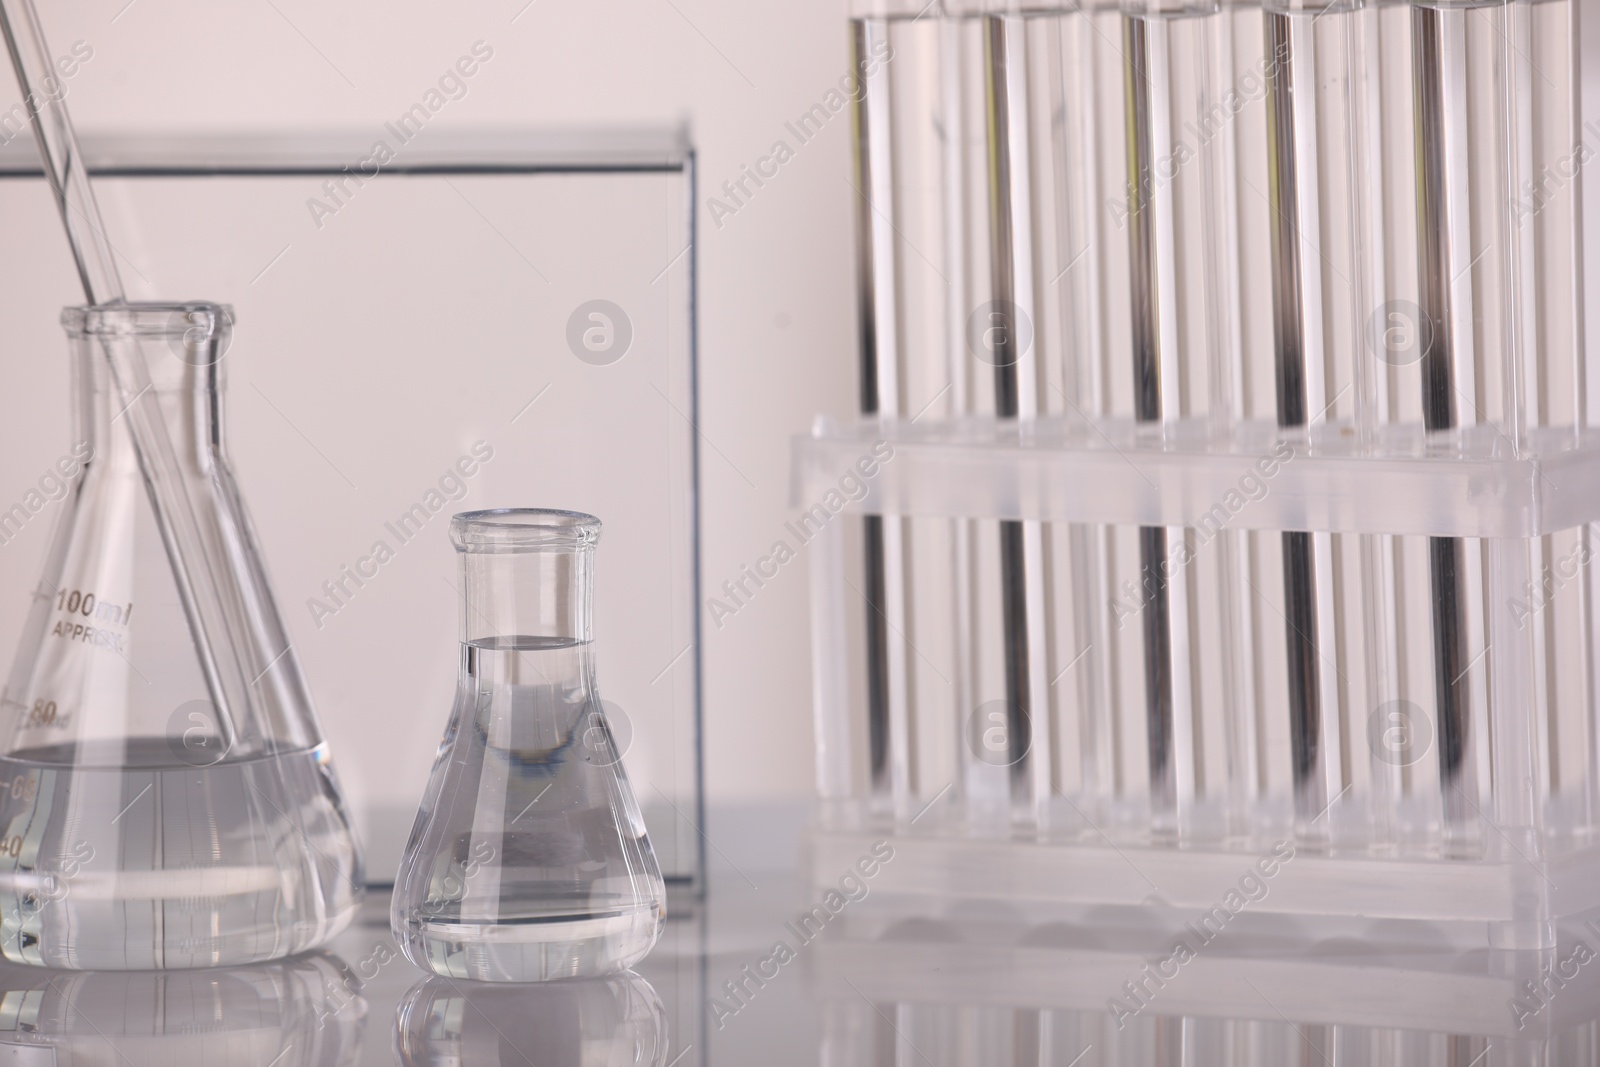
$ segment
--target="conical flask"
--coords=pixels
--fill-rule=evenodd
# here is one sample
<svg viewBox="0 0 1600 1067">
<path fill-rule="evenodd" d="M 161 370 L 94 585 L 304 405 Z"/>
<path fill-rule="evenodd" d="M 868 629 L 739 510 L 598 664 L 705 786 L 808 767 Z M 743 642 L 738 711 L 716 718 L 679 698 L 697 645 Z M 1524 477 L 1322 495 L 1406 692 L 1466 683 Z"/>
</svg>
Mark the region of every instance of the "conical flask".
<svg viewBox="0 0 1600 1067">
<path fill-rule="evenodd" d="M 223 436 L 222 386 L 233 316 L 226 306 L 193 302 L 69 308 L 62 314 L 73 354 L 75 436 L 54 532 L 0 711 L 0 955 L 13 961 L 77 969 L 154 969 L 234 965 L 287 956 L 320 945 L 350 922 L 361 892 L 360 860 L 302 674 L 273 599 L 254 534 L 228 465 Z M 103 349 L 112 343 L 141 345 L 185 479 L 156 501 L 164 509 L 185 508 L 205 541 L 204 552 L 168 555 Z M 190 626 L 199 602 L 211 613 L 207 627 Z"/>
<path fill-rule="evenodd" d="M 452 978 L 516 982 L 620 973 L 644 957 L 660 935 L 665 912 L 664 882 L 596 690 L 591 621 L 592 559 L 601 524 L 591 516 L 563 511 L 508 509 L 455 515 L 449 532 L 460 557 L 462 579 L 461 660 L 454 706 L 395 884 L 391 915 L 393 933 L 408 958 L 421 967 Z"/>
</svg>

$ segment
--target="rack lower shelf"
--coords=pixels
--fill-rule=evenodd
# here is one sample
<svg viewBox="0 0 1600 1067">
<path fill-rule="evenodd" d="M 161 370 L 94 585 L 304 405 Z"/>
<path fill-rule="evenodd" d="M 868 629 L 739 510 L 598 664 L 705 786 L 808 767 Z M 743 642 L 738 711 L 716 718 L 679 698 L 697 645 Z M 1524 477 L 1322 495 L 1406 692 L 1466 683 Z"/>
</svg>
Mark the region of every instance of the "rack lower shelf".
<svg viewBox="0 0 1600 1067">
<path fill-rule="evenodd" d="M 1557 922 L 1591 909 L 1600 897 L 1600 846 L 1581 847 L 1544 861 L 1442 860 L 1312 854 L 1300 849 L 1284 859 L 1266 849 L 1255 852 L 1145 846 L 974 839 L 815 829 L 808 836 L 809 868 L 818 887 L 833 884 L 878 842 L 887 842 L 894 855 L 872 879 L 872 893 L 942 901 L 961 900 L 1025 904 L 1157 906 L 1207 913 L 1220 906 L 1241 913 L 1488 924 L 1487 943 L 1502 948 L 1547 948 L 1551 934 L 1541 909 L 1548 903 L 1548 919 Z M 1276 859 L 1270 876 L 1258 864 Z"/>
</svg>

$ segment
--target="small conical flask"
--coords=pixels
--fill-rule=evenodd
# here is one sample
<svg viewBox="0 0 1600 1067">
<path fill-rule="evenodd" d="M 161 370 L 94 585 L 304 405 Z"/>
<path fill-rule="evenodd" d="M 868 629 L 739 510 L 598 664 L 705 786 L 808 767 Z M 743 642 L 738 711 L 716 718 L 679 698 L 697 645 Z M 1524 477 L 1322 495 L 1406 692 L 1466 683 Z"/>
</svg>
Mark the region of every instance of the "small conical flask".
<svg viewBox="0 0 1600 1067">
<path fill-rule="evenodd" d="M 457 979 L 514 982 L 606 975 L 626 970 L 645 956 L 659 937 L 666 909 L 662 876 L 597 694 L 591 626 L 592 559 L 601 524 L 591 516 L 564 511 L 509 509 L 458 514 L 449 531 L 460 557 L 462 581 L 461 660 L 454 707 L 396 879 L 391 912 L 392 931 L 408 958 L 424 969 Z"/>
<path fill-rule="evenodd" d="M 0 956 L 18 962 L 73 969 L 156 969 L 244 965 L 306 951 L 328 940 L 352 919 L 362 890 L 359 856 L 302 675 L 268 584 L 256 539 L 229 467 L 224 445 L 222 395 L 233 316 L 224 305 L 196 303 L 71 307 L 62 314 L 73 355 L 74 436 L 50 486 L 58 516 L 0 711 Z M 103 346 L 139 344 L 185 479 L 155 494 L 142 471 Z M 184 508 L 205 542 L 196 556 L 168 556 L 155 502 L 165 510 Z M 214 610 L 208 630 L 189 625 L 198 599 Z"/>
</svg>

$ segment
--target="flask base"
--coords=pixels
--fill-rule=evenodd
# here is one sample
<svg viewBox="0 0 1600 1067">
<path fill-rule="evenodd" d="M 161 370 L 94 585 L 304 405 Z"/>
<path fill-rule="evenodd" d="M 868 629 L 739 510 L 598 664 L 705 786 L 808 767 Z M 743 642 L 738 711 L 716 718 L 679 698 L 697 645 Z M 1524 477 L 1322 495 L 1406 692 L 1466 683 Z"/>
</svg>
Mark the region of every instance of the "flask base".
<svg viewBox="0 0 1600 1067">
<path fill-rule="evenodd" d="M 659 937 L 663 921 L 663 910 L 657 905 L 644 905 L 622 910 L 543 916 L 520 920 L 472 921 L 411 918 L 395 925 L 404 953 L 418 967 L 447 977 L 484 982 L 534 982 L 560 979 L 600 977 L 624 972 L 646 956 Z"/>
<path fill-rule="evenodd" d="M 94 766 L 65 762 L 73 747 L 24 751 L 0 760 L 0 955 L 11 962 L 79 970 L 152 970 L 240 965 L 285 957 L 317 947 L 351 923 L 360 899 L 361 872 L 356 848 L 322 747 L 193 767 L 174 759 L 166 739 L 130 739 L 121 765 Z"/>
</svg>

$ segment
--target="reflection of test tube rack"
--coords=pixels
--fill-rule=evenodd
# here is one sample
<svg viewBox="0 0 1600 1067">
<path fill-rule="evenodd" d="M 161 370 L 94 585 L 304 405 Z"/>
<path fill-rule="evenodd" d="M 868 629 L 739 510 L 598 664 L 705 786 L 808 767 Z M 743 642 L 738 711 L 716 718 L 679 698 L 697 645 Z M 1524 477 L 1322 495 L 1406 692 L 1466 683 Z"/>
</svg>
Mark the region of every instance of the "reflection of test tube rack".
<svg viewBox="0 0 1600 1067">
<path fill-rule="evenodd" d="M 1231 1067 L 1279 1067 L 1284 1064 L 1403 1064 L 1407 1067 L 1478 1067 L 1492 1060 L 1521 1064 L 1588 1063 L 1600 1030 L 1600 975 L 1573 966 L 1558 997 L 1531 997 L 1551 956 L 1539 953 L 1496 954 L 1435 939 L 1422 948 L 1395 936 L 1394 924 L 1355 922 L 1346 937 L 1319 944 L 1314 937 L 1285 950 L 1286 926 L 1278 917 L 1243 916 L 1229 924 L 1227 936 L 1204 944 L 1191 915 L 1079 907 L 1042 920 L 1023 909 L 961 907 L 907 918 L 902 909 L 867 900 L 841 916 L 811 948 L 807 998 L 820 1005 L 822 1064 L 918 1063 L 1018 1067 L 1052 1064 L 1227 1065 Z M 1578 941 L 1593 942 L 1586 924 L 1562 928 L 1555 958 L 1572 959 Z M 1179 942 L 1198 949 L 1179 964 L 1170 953 Z"/>
<path fill-rule="evenodd" d="M 1495 944 L 1544 943 L 1551 922 L 1600 885 L 1599 571 L 1591 565 L 1600 453 L 1586 428 L 1592 403 L 1583 286 L 1600 283 L 1582 229 L 1584 119 L 1600 126 L 1600 92 L 1580 93 L 1582 64 L 1600 64 L 1600 20 L 1568 0 L 1378 3 L 1373 0 L 1084 0 L 1010 8 L 947 0 L 943 7 L 870 8 L 852 23 L 858 60 L 874 57 L 855 101 L 866 423 L 820 426 L 797 444 L 796 497 L 809 501 L 880 437 L 895 449 L 855 509 L 867 517 L 819 536 L 813 558 L 820 818 L 817 863 L 866 831 L 895 833 L 916 859 L 899 869 L 913 889 L 1113 902 L 1195 897 L 1239 855 L 1288 834 L 1304 852 L 1305 886 L 1274 895 L 1280 909 L 1485 922 Z M 1484 880 L 1477 896 L 1426 882 L 1447 871 Z"/>
</svg>

